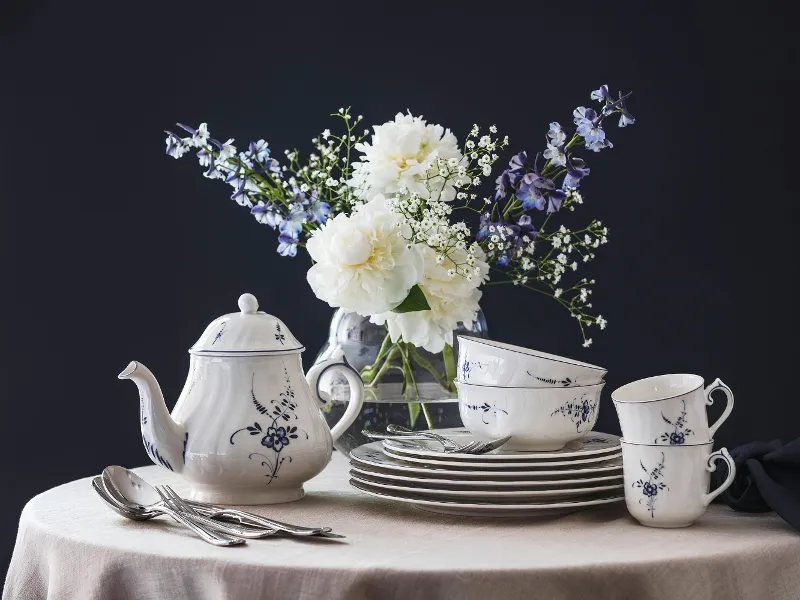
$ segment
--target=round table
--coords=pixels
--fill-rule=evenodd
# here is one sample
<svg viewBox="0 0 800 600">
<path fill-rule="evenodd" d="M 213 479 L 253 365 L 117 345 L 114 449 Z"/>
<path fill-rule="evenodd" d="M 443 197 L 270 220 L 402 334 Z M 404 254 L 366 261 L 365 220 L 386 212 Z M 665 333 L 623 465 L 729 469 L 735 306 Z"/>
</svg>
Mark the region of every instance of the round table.
<svg viewBox="0 0 800 600">
<path fill-rule="evenodd" d="M 222 599 L 281 598 L 346 599 L 533 599 L 725 599 L 800 599 L 800 536 L 774 515 L 747 515 L 716 504 L 691 528 L 672 530 L 651 529 L 638 525 L 620 504 L 545 520 L 479 519 L 435 514 L 361 493 L 348 485 L 347 459 L 336 452 L 327 470 L 306 485 L 307 497 L 295 503 L 251 508 L 256 512 L 298 524 L 330 526 L 348 537 L 344 540 L 275 538 L 253 541 L 242 547 L 218 548 L 204 543 L 166 517 L 144 522 L 127 521 L 104 506 L 84 478 L 35 496 L 24 509 L 3 595 L 3 599 Z M 137 469 L 152 484 L 170 484 L 181 494 L 188 490 L 178 476 L 156 466 Z"/>
</svg>

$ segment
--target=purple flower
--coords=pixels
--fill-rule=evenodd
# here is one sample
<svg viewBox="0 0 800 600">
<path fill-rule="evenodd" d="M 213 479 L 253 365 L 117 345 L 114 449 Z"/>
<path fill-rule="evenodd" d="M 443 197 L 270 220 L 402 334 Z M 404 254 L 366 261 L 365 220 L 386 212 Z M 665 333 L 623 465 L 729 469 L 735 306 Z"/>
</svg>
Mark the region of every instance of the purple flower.
<svg viewBox="0 0 800 600">
<path fill-rule="evenodd" d="M 530 173 L 523 177 L 516 194 L 517 198 L 522 201 L 522 206 L 526 211 L 534 208 L 538 210 L 544 210 L 546 203 L 544 196 L 540 188 L 535 185 L 536 176 Z"/>
<path fill-rule="evenodd" d="M 315 222 L 322 225 L 327 221 L 331 208 L 329 203 L 317 199 L 317 191 L 315 190 L 311 196 L 307 210 L 309 222 Z"/>
<path fill-rule="evenodd" d="M 257 205 L 251 209 L 251 213 L 259 223 L 268 225 L 273 229 L 281 225 L 284 219 L 282 215 L 274 210 L 274 206 L 267 205 L 263 201 L 259 201 Z"/>
<path fill-rule="evenodd" d="M 548 202 L 547 209 L 547 213 L 553 213 L 558 211 L 561 207 L 563 202 L 566 198 L 566 193 L 561 190 L 551 190 L 547 195 Z"/>
<path fill-rule="evenodd" d="M 583 159 L 569 155 L 567 163 L 567 173 L 562 183 L 562 190 L 572 187 L 575 188 L 579 187 L 581 179 L 590 173 L 590 168 L 586 167 L 585 161 Z"/>
<path fill-rule="evenodd" d="M 489 213 L 480 216 L 480 225 L 478 230 L 476 234 L 475 240 L 479 242 L 489 237 L 490 232 L 489 227 L 494 226 L 496 227 L 503 224 L 500 222 L 492 222 L 488 214 Z"/>
<path fill-rule="evenodd" d="M 292 234 L 291 229 L 280 233 L 278 240 L 279 242 L 277 250 L 280 255 L 283 256 L 295 257 L 297 253 L 297 248 L 298 236 Z"/>
<path fill-rule="evenodd" d="M 249 152 L 251 156 L 255 158 L 258 162 L 263 163 L 269 158 L 270 154 L 269 145 L 265 140 L 262 139 L 257 142 L 251 142 L 249 145 Z"/>
<path fill-rule="evenodd" d="M 560 147 L 566 142 L 566 134 L 561 126 L 558 122 L 551 122 L 549 128 L 548 134 L 547 135 L 550 140 L 550 143 L 555 146 Z"/>
<path fill-rule="evenodd" d="M 496 194 L 495 199 L 505 198 L 508 194 L 511 191 L 515 188 L 520 176 L 518 172 L 507 169 L 496 179 Z"/>
<path fill-rule="evenodd" d="M 530 164 L 526 152 L 522 151 L 513 157 L 509 162 L 509 166 L 511 171 L 518 171 L 527 169 Z"/>
<path fill-rule="evenodd" d="M 592 91 L 590 95 L 590 99 L 600 101 L 598 102 L 610 101 L 610 97 L 607 85 L 602 85 L 599 89 Z"/>
</svg>

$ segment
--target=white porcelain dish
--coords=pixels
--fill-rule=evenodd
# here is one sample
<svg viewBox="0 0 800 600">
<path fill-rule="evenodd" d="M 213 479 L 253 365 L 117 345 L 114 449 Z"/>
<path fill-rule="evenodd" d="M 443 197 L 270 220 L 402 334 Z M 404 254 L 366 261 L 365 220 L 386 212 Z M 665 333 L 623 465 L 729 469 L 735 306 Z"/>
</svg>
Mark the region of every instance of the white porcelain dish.
<svg viewBox="0 0 800 600">
<path fill-rule="evenodd" d="M 446 454 L 439 458 L 419 457 L 407 455 L 395 451 L 384 443 L 384 451 L 387 455 L 407 463 L 425 465 L 435 467 L 447 467 L 459 469 L 490 470 L 516 470 L 539 469 L 568 468 L 575 465 L 588 466 L 595 464 L 599 466 L 610 462 L 621 457 L 621 451 L 608 455 L 566 459 L 562 461 L 536 461 L 494 462 L 461 460 L 457 461 L 447 460 Z"/>
<path fill-rule="evenodd" d="M 458 489 L 491 490 L 498 488 L 520 490 L 531 488 L 538 489 L 566 489 L 577 487 L 587 487 L 603 485 L 609 485 L 621 483 L 623 475 L 621 471 L 615 475 L 587 476 L 583 478 L 567 479 L 533 479 L 525 481 L 489 479 L 472 480 L 468 479 L 448 479 L 417 476 L 413 473 L 408 474 L 392 472 L 378 467 L 355 462 L 351 462 L 351 470 L 358 473 L 385 481 L 389 483 L 394 482 L 404 485 L 420 485 L 424 487 L 434 487 L 438 489 Z"/>
<path fill-rule="evenodd" d="M 480 439 L 488 440 L 511 436 L 511 439 L 502 447 L 512 450 L 541 451 L 553 451 L 562 449 L 568 443 L 583 437 L 593 429 L 597 419 L 601 393 L 604 383 L 588 386 L 556 388 L 519 388 L 473 385 L 457 382 L 460 415 L 464 426 Z"/>
<path fill-rule="evenodd" d="M 625 497 L 620 494 L 586 500 L 560 502 L 556 503 L 517 503 L 513 504 L 479 503 L 435 500 L 431 500 L 403 492 L 391 492 L 351 479 L 350 483 L 353 487 L 373 496 L 413 504 L 420 508 L 428 511 L 460 516 L 529 517 L 538 517 L 551 516 L 569 513 L 593 506 L 621 502 Z"/>
<path fill-rule="evenodd" d="M 375 477 L 365 475 L 354 470 L 350 470 L 350 477 L 359 482 L 392 492 L 405 492 L 438 499 L 458 498 L 478 502 L 490 502 L 502 500 L 518 500 L 531 499 L 537 502 L 563 501 L 569 498 L 576 498 L 608 493 L 617 490 L 622 490 L 623 486 L 622 481 L 615 484 L 584 488 L 543 489 L 533 490 L 462 490 L 446 489 L 394 482 L 388 483 Z"/>
<path fill-rule="evenodd" d="M 459 348 L 457 375 L 459 381 L 475 385 L 485 385 L 509 387 L 567 387 L 593 385 L 602 382 L 607 370 L 598 366 L 568 358 L 549 354 L 518 346 L 490 340 L 468 336 L 458 336 Z"/>
<path fill-rule="evenodd" d="M 403 455 L 451 460 L 466 460 L 472 462 L 503 462 L 559 461 L 565 459 L 609 454 L 620 451 L 620 437 L 615 435 L 593 431 L 581 438 L 570 442 L 560 450 L 548 452 L 528 452 L 508 449 L 504 446 L 487 454 L 477 455 L 454 453 L 443 453 L 441 444 L 432 440 L 416 440 L 409 442 L 387 440 L 383 442 L 384 447 Z M 437 429 L 433 432 L 463 444 L 479 439 L 470 432 L 462 428 Z"/>
<path fill-rule="evenodd" d="M 393 472 L 410 473 L 432 477 L 467 479 L 504 479 L 520 481 L 539 478 L 544 479 L 573 479 L 587 476 L 620 474 L 622 469 L 622 461 L 618 459 L 613 460 L 610 464 L 602 466 L 570 469 L 540 469 L 504 471 L 500 470 L 458 470 L 446 468 L 435 468 L 427 466 L 412 466 L 400 460 L 386 455 L 382 450 L 381 442 L 373 442 L 354 449 L 350 454 L 351 458 L 358 463 L 384 468 Z"/>
</svg>

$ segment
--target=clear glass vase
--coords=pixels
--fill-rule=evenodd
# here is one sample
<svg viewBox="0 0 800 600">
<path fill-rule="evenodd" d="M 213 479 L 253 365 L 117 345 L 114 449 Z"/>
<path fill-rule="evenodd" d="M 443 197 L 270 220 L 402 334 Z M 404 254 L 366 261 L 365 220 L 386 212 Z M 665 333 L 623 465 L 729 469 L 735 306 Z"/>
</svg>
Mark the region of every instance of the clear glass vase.
<svg viewBox="0 0 800 600">
<path fill-rule="evenodd" d="M 447 346 L 442 353 L 434 354 L 401 341 L 392 344 L 386 326 L 370 323 L 369 318 L 338 310 L 333 315 L 327 341 L 318 354 L 316 362 L 329 358 L 335 350 L 341 349 L 349 363 L 361 374 L 365 384 L 365 397 L 360 416 L 334 445 L 345 453 L 369 440 L 360 432 L 365 429 L 383 432 L 388 424 L 401 425 L 410 429 L 423 429 L 461 427 L 455 387 L 452 382 L 456 374 L 457 334 L 467 334 L 479 337 L 487 337 L 487 325 L 483 314 L 480 310 L 471 329 L 460 324 L 455 333 L 453 347 Z M 330 425 L 335 423 L 344 412 L 350 389 L 345 378 L 335 372 L 328 372 L 320 380 L 320 392 L 330 400 L 323 411 Z"/>
</svg>

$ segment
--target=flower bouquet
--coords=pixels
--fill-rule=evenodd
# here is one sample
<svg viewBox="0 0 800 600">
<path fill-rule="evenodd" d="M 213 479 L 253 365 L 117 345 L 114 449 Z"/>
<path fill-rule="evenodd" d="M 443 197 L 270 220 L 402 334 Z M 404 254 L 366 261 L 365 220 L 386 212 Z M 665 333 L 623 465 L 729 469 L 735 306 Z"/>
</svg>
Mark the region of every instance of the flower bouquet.
<svg viewBox="0 0 800 600">
<path fill-rule="evenodd" d="M 298 150 L 287 150 L 281 161 L 272 156 L 268 143 L 262 138 L 240 151 L 232 139 L 222 142 L 211 137 L 205 122 L 195 129 L 178 123 L 187 136 L 167 131 L 167 154 L 178 159 L 193 150 L 209 179 L 220 179 L 234 188 L 230 198 L 248 210 L 255 220 L 277 232 L 277 252 L 284 257 L 295 257 L 302 247 L 312 260 L 306 276 L 314 295 L 345 314 L 356 314 L 385 333 L 368 364 L 358 366 L 367 388 L 376 389 L 389 374 L 401 378 L 404 397 L 411 402 L 419 397 L 420 372 L 433 380 L 442 394 L 452 395 L 455 372 L 454 331 L 460 326 L 470 329 L 479 317 L 479 303 L 485 286 L 506 284 L 534 291 L 557 302 L 578 324 L 585 348 L 592 344 L 591 327 L 606 328 L 606 319 L 592 312 L 590 297 L 594 280 L 573 274 L 608 240 L 608 230 L 598 219 L 576 229 L 557 222 L 558 214 L 582 206 L 581 182 L 591 171 L 580 154 L 612 148 L 604 126 L 613 115 L 621 128 L 635 122 L 625 104 L 630 94 L 612 96 L 605 85 L 590 93 L 599 109 L 579 107 L 573 111 L 573 124 L 566 128 L 554 121 L 548 126 L 543 153 L 517 152 L 495 179 L 492 192 L 481 191 L 492 178 L 495 164 L 509 147 L 509 137 L 500 137 L 494 125 L 483 131 L 476 124 L 461 143 L 450 130 L 408 113 L 369 130 L 345 107 L 332 114 L 340 126 L 337 132 L 326 129 L 312 140 L 315 150 L 302 160 Z"/>
</svg>

